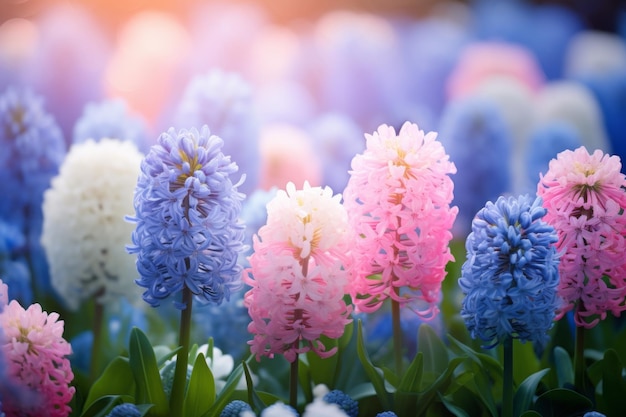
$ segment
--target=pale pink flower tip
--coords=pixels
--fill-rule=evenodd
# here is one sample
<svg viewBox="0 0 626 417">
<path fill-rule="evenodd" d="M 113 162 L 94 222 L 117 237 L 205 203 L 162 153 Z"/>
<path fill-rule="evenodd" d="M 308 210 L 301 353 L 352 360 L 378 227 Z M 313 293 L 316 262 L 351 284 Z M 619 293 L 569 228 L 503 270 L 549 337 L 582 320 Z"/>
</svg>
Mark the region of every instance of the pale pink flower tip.
<svg viewBox="0 0 626 417">
<path fill-rule="evenodd" d="M 626 177 L 621 172 L 620 157 L 608 155 L 597 149 L 591 155 L 584 146 L 574 150 L 561 151 L 550 163 L 548 172 L 539 180 L 537 192 L 543 199 L 547 214 L 544 219 L 557 229 L 559 237 L 557 248 L 562 254 L 559 270 L 560 274 L 559 293 L 563 300 L 558 319 L 574 308 L 575 325 L 592 328 L 610 312 L 617 316 L 626 309 L 626 259 L 623 254 L 626 249 Z"/>
<path fill-rule="evenodd" d="M 289 362 L 296 360 L 297 354 L 312 350 L 322 357 L 332 356 L 337 349 L 327 350 L 320 338 L 324 335 L 331 338 L 339 338 L 350 321 L 351 308 L 342 300 L 347 291 L 350 266 L 347 214 L 340 202 L 342 196 L 333 194 L 330 188 L 312 187 L 306 182 L 302 190 L 296 190 L 294 183 L 289 183 L 285 191 L 279 190 L 276 196 L 267 206 L 267 223 L 254 238 L 254 252 L 249 259 L 251 267 L 246 271 L 245 282 L 252 287 L 245 295 L 244 301 L 252 321 L 247 328 L 255 337 L 249 342 L 252 351 L 258 358 L 282 353 Z"/>
<path fill-rule="evenodd" d="M 4 339 L 2 347 L 7 365 L 7 375 L 14 383 L 28 391 L 32 392 L 33 400 L 27 404 L 16 402 L 11 396 L 3 397 L 3 410 L 7 416 L 46 417 L 67 417 L 72 410 L 68 405 L 74 394 L 76 388 L 69 386 L 74 377 L 67 355 L 71 354 L 71 345 L 63 339 L 64 322 L 59 320 L 59 314 L 44 312 L 39 304 L 32 304 L 26 311 L 17 301 L 12 300 L 0 314 L 0 325 L 4 333 Z"/>
<path fill-rule="evenodd" d="M 353 301 L 360 311 L 372 312 L 378 309 L 386 298 L 390 298 L 410 307 L 424 319 L 432 318 L 437 312 L 441 283 L 446 276 L 445 267 L 453 259 L 448 245 L 452 237 L 450 230 L 458 212 L 457 207 L 449 207 L 453 197 L 453 183 L 450 177 L 456 170 L 434 132 L 424 133 L 417 125 L 407 122 L 401 128 L 397 135 L 393 127 L 382 125 L 371 135 L 366 135 L 367 147 L 363 154 L 356 155 L 352 162 L 351 176 L 344 193 L 344 203 L 353 232 L 354 269 L 351 290 Z"/>
</svg>

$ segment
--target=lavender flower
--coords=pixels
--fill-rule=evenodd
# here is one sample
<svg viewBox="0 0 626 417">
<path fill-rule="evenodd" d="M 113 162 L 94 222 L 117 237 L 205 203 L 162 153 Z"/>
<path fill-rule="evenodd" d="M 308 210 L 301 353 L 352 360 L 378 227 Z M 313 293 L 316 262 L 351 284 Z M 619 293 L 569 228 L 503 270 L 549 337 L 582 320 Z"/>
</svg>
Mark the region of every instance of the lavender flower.
<svg viewBox="0 0 626 417">
<path fill-rule="evenodd" d="M 243 196 L 237 189 L 239 183 L 233 184 L 230 177 L 237 172 L 238 166 L 222 153 L 223 140 L 211 134 L 205 125 L 200 132 L 196 129 L 176 131 L 172 129 L 162 134 L 142 162 L 134 199 L 136 215 L 126 219 L 137 224 L 132 236 L 132 244 L 127 247 L 128 253 L 138 254 L 137 267 L 140 277 L 135 283 L 146 289 L 143 295 L 145 301 L 155 308 L 168 297 L 181 293 L 186 286 L 201 304 L 213 303 L 220 304 L 224 299 L 229 300 L 231 292 L 240 289 L 241 266 L 237 264 L 238 253 L 243 250 L 244 225 L 238 220 Z M 187 308 L 184 303 L 174 303 L 179 309 Z"/>
<path fill-rule="evenodd" d="M 205 75 L 197 76 L 190 81 L 179 104 L 174 118 L 176 126 L 182 127 L 207 125 L 213 133 L 223 139 L 223 152 L 239 162 L 242 170 L 247 176 L 248 180 L 242 187 L 242 192 L 249 193 L 256 188 L 260 162 L 258 143 L 259 139 L 259 131 L 255 119 L 252 102 L 252 92 L 250 87 L 237 73 L 229 73 L 218 70 L 213 70 Z"/>
<path fill-rule="evenodd" d="M 140 118 L 131 114 L 130 113 L 125 102 L 118 99 L 112 99 L 99 102 L 94 102 L 88 103 L 85 107 L 82 115 L 75 124 L 73 131 L 73 143 L 81 143 L 89 139 L 92 139 L 97 141 L 103 138 L 116 138 L 129 141 L 135 144 L 139 149 L 143 149 L 146 143 L 147 135 L 145 122 Z"/>
<path fill-rule="evenodd" d="M 557 308 L 558 258 L 554 244 L 557 240 L 555 229 L 541 219 L 546 213 L 541 198 L 531 199 L 527 194 L 519 197 L 500 197 L 495 203 L 489 202 L 478 213 L 472 224 L 472 231 L 466 241 L 467 259 L 463 266 L 459 284 L 465 296 L 462 305 L 461 314 L 472 337 L 479 338 L 486 343 L 486 348 L 491 348 L 509 338 L 517 338 L 523 342 L 531 341 L 539 351 L 543 348 Z"/>
</svg>

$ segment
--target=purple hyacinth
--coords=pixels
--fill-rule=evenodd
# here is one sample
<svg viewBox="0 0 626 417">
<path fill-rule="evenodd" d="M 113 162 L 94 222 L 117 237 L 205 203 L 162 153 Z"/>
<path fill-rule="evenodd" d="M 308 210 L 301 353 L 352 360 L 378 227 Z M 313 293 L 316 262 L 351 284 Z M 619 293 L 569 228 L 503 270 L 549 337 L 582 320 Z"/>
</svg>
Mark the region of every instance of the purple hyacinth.
<svg viewBox="0 0 626 417">
<path fill-rule="evenodd" d="M 132 235 L 132 244 L 127 247 L 128 252 L 138 254 L 137 267 L 140 277 L 135 283 L 146 289 L 143 295 L 144 300 L 154 307 L 171 296 L 181 293 L 187 287 L 201 304 L 213 303 L 218 305 L 241 287 L 241 266 L 237 264 L 238 255 L 243 249 L 244 226 L 239 219 L 243 197 L 237 190 L 239 183 L 233 183 L 230 177 L 238 171 L 238 166 L 222 153 L 223 140 L 211 133 L 206 125 L 200 131 L 196 129 L 169 130 L 161 135 L 142 162 L 140 174 L 134 196 L 135 217 L 128 217 L 129 221 L 136 223 L 136 228 Z M 186 308 L 185 303 L 174 303 L 180 309 Z"/>
</svg>

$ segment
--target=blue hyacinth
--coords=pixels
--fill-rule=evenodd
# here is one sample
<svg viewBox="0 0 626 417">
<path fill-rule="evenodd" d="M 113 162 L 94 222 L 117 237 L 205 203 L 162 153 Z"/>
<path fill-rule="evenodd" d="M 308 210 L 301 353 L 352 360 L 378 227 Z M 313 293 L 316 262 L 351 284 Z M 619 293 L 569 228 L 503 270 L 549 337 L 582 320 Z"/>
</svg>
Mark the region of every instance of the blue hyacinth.
<svg viewBox="0 0 626 417">
<path fill-rule="evenodd" d="M 129 403 L 126 403 L 115 406 L 112 410 L 106 417 L 139 417 L 142 415 L 140 411 L 136 405 Z"/>
<path fill-rule="evenodd" d="M 380 413 L 379 413 L 375 416 L 378 417 L 397 417 L 397 415 L 392 411 L 385 411 Z"/>
<path fill-rule="evenodd" d="M 358 403 L 353 399 L 349 396 L 343 392 L 339 390 L 333 390 L 324 395 L 323 400 L 328 403 L 332 403 L 336 404 L 350 417 L 357 417 L 359 412 Z"/>
<path fill-rule="evenodd" d="M 183 288 L 188 288 L 198 302 L 218 304 L 230 298 L 230 294 L 241 287 L 240 277 L 242 268 L 237 263 L 239 253 L 243 248 L 244 227 L 239 218 L 243 197 L 237 190 L 238 183 L 233 183 L 230 177 L 238 171 L 238 166 L 222 153 L 223 140 L 211 134 L 205 125 L 200 131 L 193 129 L 176 131 L 172 129 L 162 134 L 142 162 L 134 198 L 135 216 L 127 219 L 137 224 L 127 251 L 137 254 L 137 267 L 140 277 L 135 283 L 146 289 L 143 295 L 145 301 L 155 308 L 166 298 L 182 293 Z M 183 303 L 174 303 L 181 310 L 187 306 Z"/>
<path fill-rule="evenodd" d="M 26 248 L 26 241 L 23 234 L 17 227 L 0 220 L 0 277 L 9 288 L 9 299 L 16 299 L 23 305 L 30 305 L 32 302 L 32 295 L 31 278 L 26 259 L 24 256 Z"/>
<path fill-rule="evenodd" d="M 536 349 L 541 350 L 547 339 L 547 332 L 551 328 L 557 306 L 558 265 L 559 261 L 554 244 L 557 240 L 555 229 L 541 219 L 546 214 L 541 198 L 532 199 L 528 194 L 518 197 L 501 197 L 494 203 L 489 201 L 477 214 L 472 224 L 472 231 L 466 241 L 467 259 L 463 265 L 459 284 L 465 296 L 462 305 L 461 314 L 472 337 L 483 340 L 490 349 L 510 337 L 533 342 Z"/>
<path fill-rule="evenodd" d="M 139 149 L 143 149 L 146 143 L 147 135 L 145 123 L 139 117 L 131 115 L 124 101 L 117 99 L 111 99 L 98 102 L 88 103 L 85 107 L 83 113 L 74 126 L 73 133 L 73 143 L 81 143 L 89 139 L 93 139 L 97 141 L 103 138 L 113 138 L 123 140 L 127 140 L 135 144 Z"/>
<path fill-rule="evenodd" d="M 235 400 L 227 404 L 218 417 L 239 417 L 241 412 L 246 410 L 253 411 L 249 404 L 241 400 Z"/>
</svg>

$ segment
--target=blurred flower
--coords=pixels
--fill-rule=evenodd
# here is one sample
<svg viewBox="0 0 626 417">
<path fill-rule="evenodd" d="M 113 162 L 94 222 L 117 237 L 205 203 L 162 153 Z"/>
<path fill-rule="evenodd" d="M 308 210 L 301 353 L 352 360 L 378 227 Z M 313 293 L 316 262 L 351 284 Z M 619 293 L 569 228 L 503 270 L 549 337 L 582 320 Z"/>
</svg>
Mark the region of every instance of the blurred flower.
<svg viewBox="0 0 626 417">
<path fill-rule="evenodd" d="M 336 404 L 350 417 L 358 417 L 359 408 L 357 402 L 349 396 L 343 392 L 339 390 L 335 389 L 335 390 L 330 391 L 323 395 L 322 399 L 326 402 L 330 404 Z"/>
<path fill-rule="evenodd" d="M 0 220 L 0 276 L 9 287 L 10 295 L 9 299 L 15 299 L 27 305 L 31 303 L 32 297 L 31 277 L 25 256 L 26 246 L 26 242 L 24 236 L 18 228 L 12 225 Z"/>
<path fill-rule="evenodd" d="M 147 127 L 141 118 L 130 114 L 125 102 L 119 99 L 110 99 L 97 102 L 92 102 L 87 104 L 84 109 L 83 113 L 74 126 L 73 133 L 73 143 L 81 143 L 91 139 L 97 141 L 103 138 L 114 138 L 131 142 L 139 149 L 144 149 L 147 139 Z"/>
<path fill-rule="evenodd" d="M 605 31 L 585 30 L 576 34 L 571 40 L 566 49 L 565 70 L 565 76 L 568 78 L 575 78 L 593 75 L 603 75 L 613 73 L 626 72 L 626 40 L 617 34 Z"/>
<path fill-rule="evenodd" d="M 70 385 L 74 376 L 67 357 L 71 352 L 71 346 L 63 338 L 64 322 L 60 321 L 57 313 L 45 313 L 39 304 L 34 304 L 25 309 L 13 299 L 0 314 L 0 324 L 5 336 L 2 347 L 7 365 L 7 377 L 24 389 L 33 393 L 34 398 L 28 402 L 20 402 L 18 397 L 3 396 L 3 410 L 8 417 L 18 416 L 23 417 L 64 417 L 70 415 L 71 409 L 68 405 L 76 389 Z"/>
<path fill-rule="evenodd" d="M 469 233 L 472 220 L 478 210 L 483 206 L 485 201 L 494 200 L 500 195 L 510 191 L 512 182 L 510 167 L 513 158 L 511 134 L 502 114 L 494 101 L 479 97 L 472 96 L 449 103 L 445 110 L 440 121 L 439 134 L 440 140 L 458 170 L 458 175 L 454 176 L 455 194 L 453 202 L 459 207 L 458 219 L 455 224 L 455 236 L 464 237 Z"/>
<path fill-rule="evenodd" d="M 254 252 L 249 259 L 251 266 L 244 277 L 245 282 L 252 287 L 244 296 L 244 303 L 252 320 L 247 329 L 255 336 L 250 343 L 251 351 L 258 358 L 282 353 L 288 361 L 293 362 L 298 354 L 312 350 L 322 357 L 328 357 L 336 353 L 336 348 L 328 349 L 320 339 L 322 335 L 333 339 L 342 336 L 352 308 L 346 305 L 343 298 L 347 290 L 350 265 L 347 215 L 340 201 L 341 195 L 333 195 L 330 188 L 311 187 L 307 182 L 302 190 L 296 190 L 294 183 L 289 183 L 285 191 L 280 189 L 276 196 L 267 206 L 267 224 L 261 228 L 254 240 Z"/>
<path fill-rule="evenodd" d="M 241 172 L 246 175 L 246 182 L 240 187 L 243 192 L 250 193 L 255 189 L 258 181 L 260 160 L 259 151 L 259 130 L 255 117 L 251 87 L 243 78 L 236 73 L 230 73 L 215 69 L 203 75 L 195 76 L 188 84 L 178 105 L 174 117 L 174 125 L 183 128 L 199 127 L 207 124 L 212 133 L 224 139 L 223 152 L 237 162 Z"/>
<path fill-rule="evenodd" d="M 47 255 L 53 287 L 69 308 L 75 310 L 85 300 L 94 297 L 97 303 L 108 304 L 123 296 L 133 299 L 135 287 L 130 278 L 134 272 L 135 257 L 127 255 L 124 248 L 134 228 L 123 217 L 132 211 L 134 185 L 139 174 L 142 155 L 132 143 L 106 138 L 96 142 L 90 140 L 72 146 L 60 170 L 59 175 L 52 180 L 51 188 L 46 191 L 43 204 L 44 222 L 41 241 Z"/>
<path fill-rule="evenodd" d="M 626 189 L 626 177 L 620 171 L 622 166 L 618 157 L 609 155 L 597 150 L 590 154 L 584 146 L 573 150 L 567 150 L 560 153 L 550 163 L 548 172 L 538 181 L 537 194 L 543 198 L 545 207 L 548 212 L 544 219 L 558 231 L 557 249 L 561 252 L 559 294 L 564 302 L 559 311 L 559 320 L 567 311 L 574 310 L 575 325 L 591 328 L 606 317 L 608 310 L 618 317 L 626 308 L 626 280 L 626 261 L 624 254 L 626 243 Z"/>
<path fill-rule="evenodd" d="M 530 135 L 526 153 L 523 158 L 526 165 L 528 189 L 534 191 L 541 175 L 545 174 L 548 170 L 550 161 L 555 158 L 558 153 L 568 149 L 575 149 L 581 146 L 581 138 L 577 130 L 570 124 L 566 122 L 554 121 L 535 128 L 531 135 Z"/>
<path fill-rule="evenodd" d="M 453 197 L 453 183 L 449 175 L 456 172 L 455 166 L 449 159 L 435 132 L 424 133 L 417 125 L 406 122 L 397 135 L 393 127 L 382 125 L 371 135 L 366 135 L 367 145 L 365 152 L 354 157 L 350 179 L 344 193 L 344 203 L 353 232 L 354 274 L 350 289 L 353 301 L 358 310 L 370 313 L 376 311 L 388 297 L 408 306 L 423 318 L 432 318 L 436 314 L 447 263 L 453 259 L 448 244 L 452 237 L 450 230 L 458 212 L 458 208 L 449 205 Z"/>
<path fill-rule="evenodd" d="M 489 201 L 477 214 L 472 224 L 472 231 L 466 241 L 467 259 L 463 265 L 459 285 L 465 295 L 462 305 L 461 314 L 472 337 L 484 341 L 487 348 L 491 348 L 509 338 L 519 339 L 523 342 L 532 341 L 538 351 L 542 350 L 548 337 L 547 332 L 552 326 L 558 304 L 557 287 L 559 281 L 558 260 L 555 244 L 557 237 L 554 228 L 542 220 L 547 211 L 541 205 L 541 199 L 525 195 L 518 197 L 499 197 L 495 203 Z"/>
<path fill-rule="evenodd" d="M 305 181 L 314 186 L 321 184 L 323 175 L 321 158 L 317 153 L 311 136 L 302 129 L 297 127 L 285 124 L 265 125 L 261 133 L 260 146 L 261 161 L 260 188 L 268 190 L 273 187 L 284 188 L 288 182 L 292 182 L 301 187 Z"/>
<path fill-rule="evenodd" d="M 120 404 L 114 407 L 111 411 L 106 417 L 140 417 L 143 415 L 135 404 L 127 403 L 123 403 L 125 404 Z"/>
<path fill-rule="evenodd" d="M 223 140 L 211 134 L 205 125 L 200 132 L 196 129 L 163 132 L 142 162 L 134 198 L 136 216 L 127 219 L 137 225 L 131 236 L 133 244 L 127 247 L 129 253 L 138 254 L 137 267 L 140 277 L 135 283 L 146 289 L 143 295 L 144 300 L 155 308 L 165 299 L 182 292 L 187 287 L 201 304 L 213 303 L 218 305 L 240 287 L 241 268 L 237 263 L 238 255 L 243 249 L 244 226 L 239 220 L 243 195 L 237 191 L 238 183 L 233 184 L 230 177 L 237 172 L 238 166 L 222 153 Z M 184 309 L 186 305 L 175 301 L 177 308 Z"/>
<path fill-rule="evenodd" d="M 265 408 L 261 413 L 260 417 L 299 417 L 297 410 L 290 406 L 281 402 L 277 402 Z M 336 417 L 334 416 L 327 416 L 330 417 Z M 245 414 L 246 417 L 249 415 Z"/>
<path fill-rule="evenodd" d="M 44 110 L 43 99 L 29 90 L 9 87 L 0 97 L 0 173 L 0 182 L 3 186 L 3 197 L 0 201 L 0 218 L 18 228 L 23 233 L 25 240 L 25 248 L 30 264 L 37 289 L 44 293 L 52 293 L 45 261 L 45 255 L 39 242 L 43 218 L 41 209 L 44 191 L 49 187 L 51 178 L 56 175 L 65 155 L 65 145 L 61 131 L 52 116 Z"/>
<path fill-rule="evenodd" d="M 317 118 L 309 129 L 316 150 L 322 161 L 323 184 L 334 190 L 343 190 L 347 184 L 349 177 L 350 162 L 354 155 L 364 150 L 365 142 L 362 133 L 354 121 L 343 115 L 335 113 L 330 113 Z"/>
</svg>

